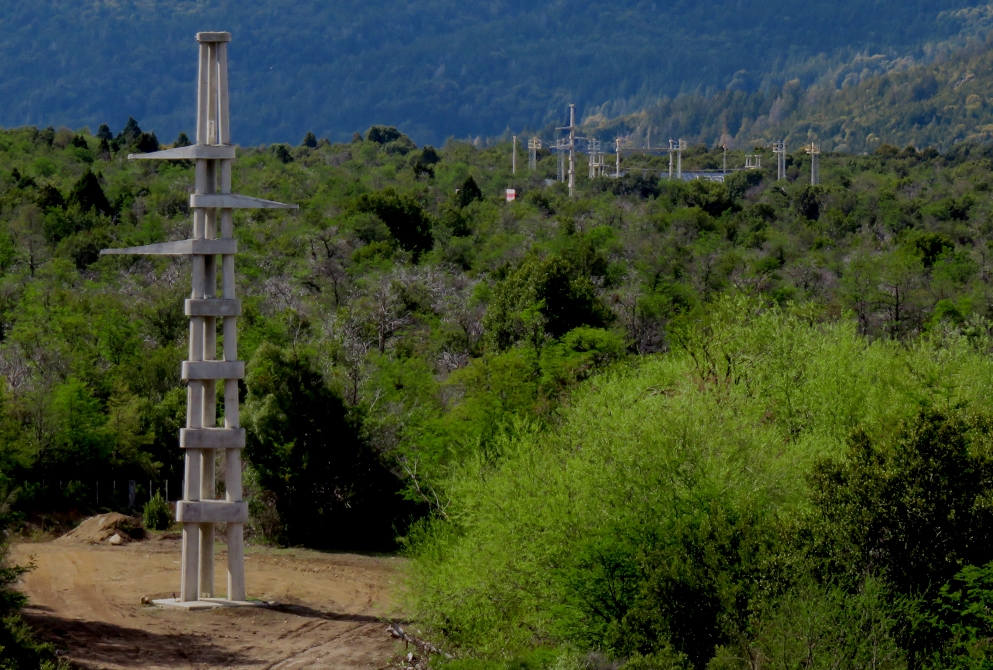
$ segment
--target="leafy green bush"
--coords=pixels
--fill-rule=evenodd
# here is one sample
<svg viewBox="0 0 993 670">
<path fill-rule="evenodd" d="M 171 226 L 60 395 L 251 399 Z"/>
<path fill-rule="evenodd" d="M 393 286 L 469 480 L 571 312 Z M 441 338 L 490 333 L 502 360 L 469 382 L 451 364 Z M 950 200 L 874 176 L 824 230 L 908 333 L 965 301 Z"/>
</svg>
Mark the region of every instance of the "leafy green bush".
<svg viewBox="0 0 993 670">
<path fill-rule="evenodd" d="M 969 532 L 981 556 L 983 431 L 963 432 L 959 420 L 919 416 L 921 404 L 947 408 L 969 405 L 977 415 L 990 412 L 991 362 L 983 355 L 988 340 L 951 336 L 904 347 L 860 337 L 853 322 L 818 324 L 785 310 L 766 310 L 740 299 L 722 301 L 706 315 L 672 329 L 675 351 L 663 357 L 643 359 L 637 369 L 599 376 L 573 396 L 561 422 L 548 431 L 524 425 L 500 438 L 487 456 L 469 460 L 446 484 L 451 500 L 446 515 L 415 536 L 409 606 L 432 635 L 485 656 L 529 648 L 537 640 L 605 650 L 622 659 L 677 653 L 698 669 L 719 657 L 731 668 L 754 652 L 794 654 L 809 640 L 823 645 L 819 658 L 857 664 L 877 651 L 890 667 L 901 665 L 905 611 L 886 604 L 895 594 L 888 576 L 902 574 L 886 556 L 865 574 L 834 584 L 841 558 L 874 555 L 872 535 L 859 535 L 859 516 L 852 516 L 852 529 L 825 511 L 833 530 L 858 546 L 825 556 L 818 550 L 829 536 L 816 512 L 825 493 L 812 497 L 805 474 L 859 466 L 841 458 L 861 434 L 887 454 L 879 470 L 894 485 L 878 494 L 875 480 L 824 475 L 839 487 L 831 495 L 890 523 L 892 542 L 908 541 L 915 554 L 901 560 L 911 569 L 946 571 L 958 560 L 976 560 L 969 551 L 944 556 L 945 544 L 916 549 L 912 539 L 978 522 Z M 824 605 L 804 622 L 791 613 L 815 601 Z M 932 481 L 934 491 L 911 487 Z"/>
<path fill-rule="evenodd" d="M 165 530 L 172 524 L 172 518 L 170 509 L 168 504 L 158 491 L 144 506 L 142 515 L 144 527 L 151 530 Z"/>
</svg>

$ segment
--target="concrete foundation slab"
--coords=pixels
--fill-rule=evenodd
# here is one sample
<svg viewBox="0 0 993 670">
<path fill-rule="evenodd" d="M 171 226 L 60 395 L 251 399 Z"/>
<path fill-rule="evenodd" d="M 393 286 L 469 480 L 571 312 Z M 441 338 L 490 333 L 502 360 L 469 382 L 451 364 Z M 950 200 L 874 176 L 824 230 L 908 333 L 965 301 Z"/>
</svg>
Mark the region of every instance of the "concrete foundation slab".
<svg viewBox="0 0 993 670">
<path fill-rule="evenodd" d="M 246 607 L 265 608 L 274 607 L 279 604 L 273 601 L 268 602 L 262 601 L 237 601 L 220 598 L 214 598 L 202 599 L 194 601 L 182 601 L 172 598 L 152 600 L 149 603 L 154 606 L 172 609 L 178 609 L 190 611 L 195 611 L 210 610 L 224 607 L 227 608 Z"/>
</svg>

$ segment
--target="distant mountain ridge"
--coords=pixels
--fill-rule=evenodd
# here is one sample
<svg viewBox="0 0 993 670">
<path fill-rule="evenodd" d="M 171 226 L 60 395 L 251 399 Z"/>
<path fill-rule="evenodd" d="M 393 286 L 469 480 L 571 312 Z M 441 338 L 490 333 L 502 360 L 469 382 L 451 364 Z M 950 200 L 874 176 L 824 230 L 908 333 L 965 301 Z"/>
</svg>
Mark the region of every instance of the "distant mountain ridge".
<svg viewBox="0 0 993 670">
<path fill-rule="evenodd" d="M 71 1 L 6 1 L 0 15 L 0 125 L 96 125 L 106 121 L 116 131 L 130 115 L 165 141 L 192 128 L 196 30 L 232 30 L 231 71 L 234 137 L 243 144 L 296 141 L 307 131 L 342 140 L 374 123 L 396 125 L 419 142 L 440 142 L 449 136 L 496 136 L 508 129 L 540 128 L 561 119 L 565 105 L 574 101 L 584 116 L 617 100 L 630 109 L 665 95 L 730 88 L 749 93 L 797 71 L 802 83 L 815 80 L 838 53 L 920 54 L 927 44 L 959 35 L 971 20 L 955 10 L 979 5 L 959 0 L 715 0 L 706 4 L 687 0 L 618 0 L 614 2 L 494 0 L 469 4 L 446 0 L 384 1 L 251 0 Z M 625 111 L 615 105 L 610 115 Z"/>
</svg>

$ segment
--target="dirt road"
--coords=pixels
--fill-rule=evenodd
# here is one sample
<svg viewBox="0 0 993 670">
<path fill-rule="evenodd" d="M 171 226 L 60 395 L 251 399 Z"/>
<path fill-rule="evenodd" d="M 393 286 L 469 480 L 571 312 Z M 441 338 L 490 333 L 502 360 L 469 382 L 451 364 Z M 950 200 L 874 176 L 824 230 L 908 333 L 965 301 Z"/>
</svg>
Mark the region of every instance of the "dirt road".
<svg viewBox="0 0 993 670">
<path fill-rule="evenodd" d="M 140 605 L 141 597 L 169 597 L 178 590 L 180 545 L 176 538 L 140 541 L 121 546 L 53 542 L 18 544 L 14 549 L 13 560 L 25 564 L 32 556 L 37 569 L 25 576 L 21 588 L 31 600 L 24 617 L 76 665 L 83 668 L 241 668 L 285 670 L 300 668 L 378 669 L 387 667 L 403 648 L 386 636 L 383 618 L 395 614 L 390 596 L 400 559 L 294 550 L 250 549 L 246 556 L 246 577 L 251 597 L 281 603 L 274 609 L 221 609 L 189 613 Z M 226 584 L 224 546 L 218 547 L 216 584 Z"/>
</svg>

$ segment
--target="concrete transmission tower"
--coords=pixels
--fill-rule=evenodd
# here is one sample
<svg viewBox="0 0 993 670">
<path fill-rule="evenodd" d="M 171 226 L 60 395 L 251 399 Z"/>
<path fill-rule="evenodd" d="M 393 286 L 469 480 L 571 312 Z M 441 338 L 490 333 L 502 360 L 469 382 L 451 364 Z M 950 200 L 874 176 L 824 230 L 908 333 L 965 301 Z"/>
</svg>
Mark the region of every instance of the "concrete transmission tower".
<svg viewBox="0 0 993 670">
<path fill-rule="evenodd" d="M 669 140 L 669 179 L 673 179 L 673 158 L 675 153 L 676 163 L 676 178 L 682 180 L 682 174 L 681 157 L 682 153 L 688 146 L 686 141 L 681 140 Z"/>
<path fill-rule="evenodd" d="M 761 169 L 761 155 L 757 154 L 750 154 L 745 156 L 745 169 Z"/>
<path fill-rule="evenodd" d="M 570 197 L 574 195 L 575 183 L 575 151 L 576 147 L 575 104 L 569 104 L 570 116 L 570 121 L 569 126 L 557 128 L 557 130 L 568 130 L 569 134 L 564 148 L 568 148 L 568 188 Z"/>
<path fill-rule="evenodd" d="M 179 598 L 152 601 L 157 605 L 196 609 L 209 607 L 258 604 L 246 600 L 243 527 L 248 520 L 248 504 L 242 500 L 241 452 L 245 445 L 245 430 L 240 427 L 238 381 L 244 378 L 244 362 L 237 360 L 237 318 L 241 313 L 241 303 L 235 296 L 234 258 L 238 247 L 233 235 L 233 210 L 237 208 L 284 209 L 297 207 L 231 193 L 231 179 L 235 148 L 230 141 L 227 53 L 228 32 L 200 32 L 196 37 L 199 44 L 199 67 L 196 145 L 130 156 L 131 160 L 195 160 L 195 186 L 189 202 L 193 213 L 192 239 L 130 248 L 102 250 L 101 254 L 188 256 L 192 258 L 192 293 L 185 303 L 185 313 L 190 319 L 189 359 L 181 365 L 182 379 L 188 383 L 186 427 L 180 430 L 179 447 L 186 453 L 183 499 L 177 503 L 176 519 L 183 527 Z M 215 598 L 214 571 L 215 524 L 226 524 L 227 556 L 227 598 Z M 215 459 L 223 454 L 225 493 L 223 500 L 216 497 Z M 224 388 L 224 426 L 217 426 L 217 386 Z M 223 350 L 220 359 L 217 354 L 217 320 L 222 320 Z M 218 255 L 223 285 L 218 296 Z"/>
<path fill-rule="evenodd" d="M 512 174 L 516 175 L 516 155 L 517 137 L 515 134 L 512 141 Z"/>
<path fill-rule="evenodd" d="M 620 178 L 621 141 L 618 137 L 615 141 L 615 178 Z"/>
<path fill-rule="evenodd" d="M 558 162 L 557 181 L 562 182 L 566 181 L 566 161 L 565 150 L 569 144 L 564 140 L 559 138 L 551 148 L 556 150 Z"/>
<path fill-rule="evenodd" d="M 820 148 L 816 143 L 812 143 L 805 149 L 811 158 L 811 185 L 819 185 L 819 164 Z"/>
<path fill-rule="evenodd" d="M 540 139 L 536 137 L 534 137 L 528 140 L 529 158 L 529 169 L 532 171 L 536 170 L 537 158 L 537 151 L 542 148 L 542 143 Z"/>
<path fill-rule="evenodd" d="M 777 156 L 778 174 L 777 179 L 782 181 L 786 176 L 786 165 L 787 143 L 785 140 L 773 143 L 773 151 Z"/>
</svg>

